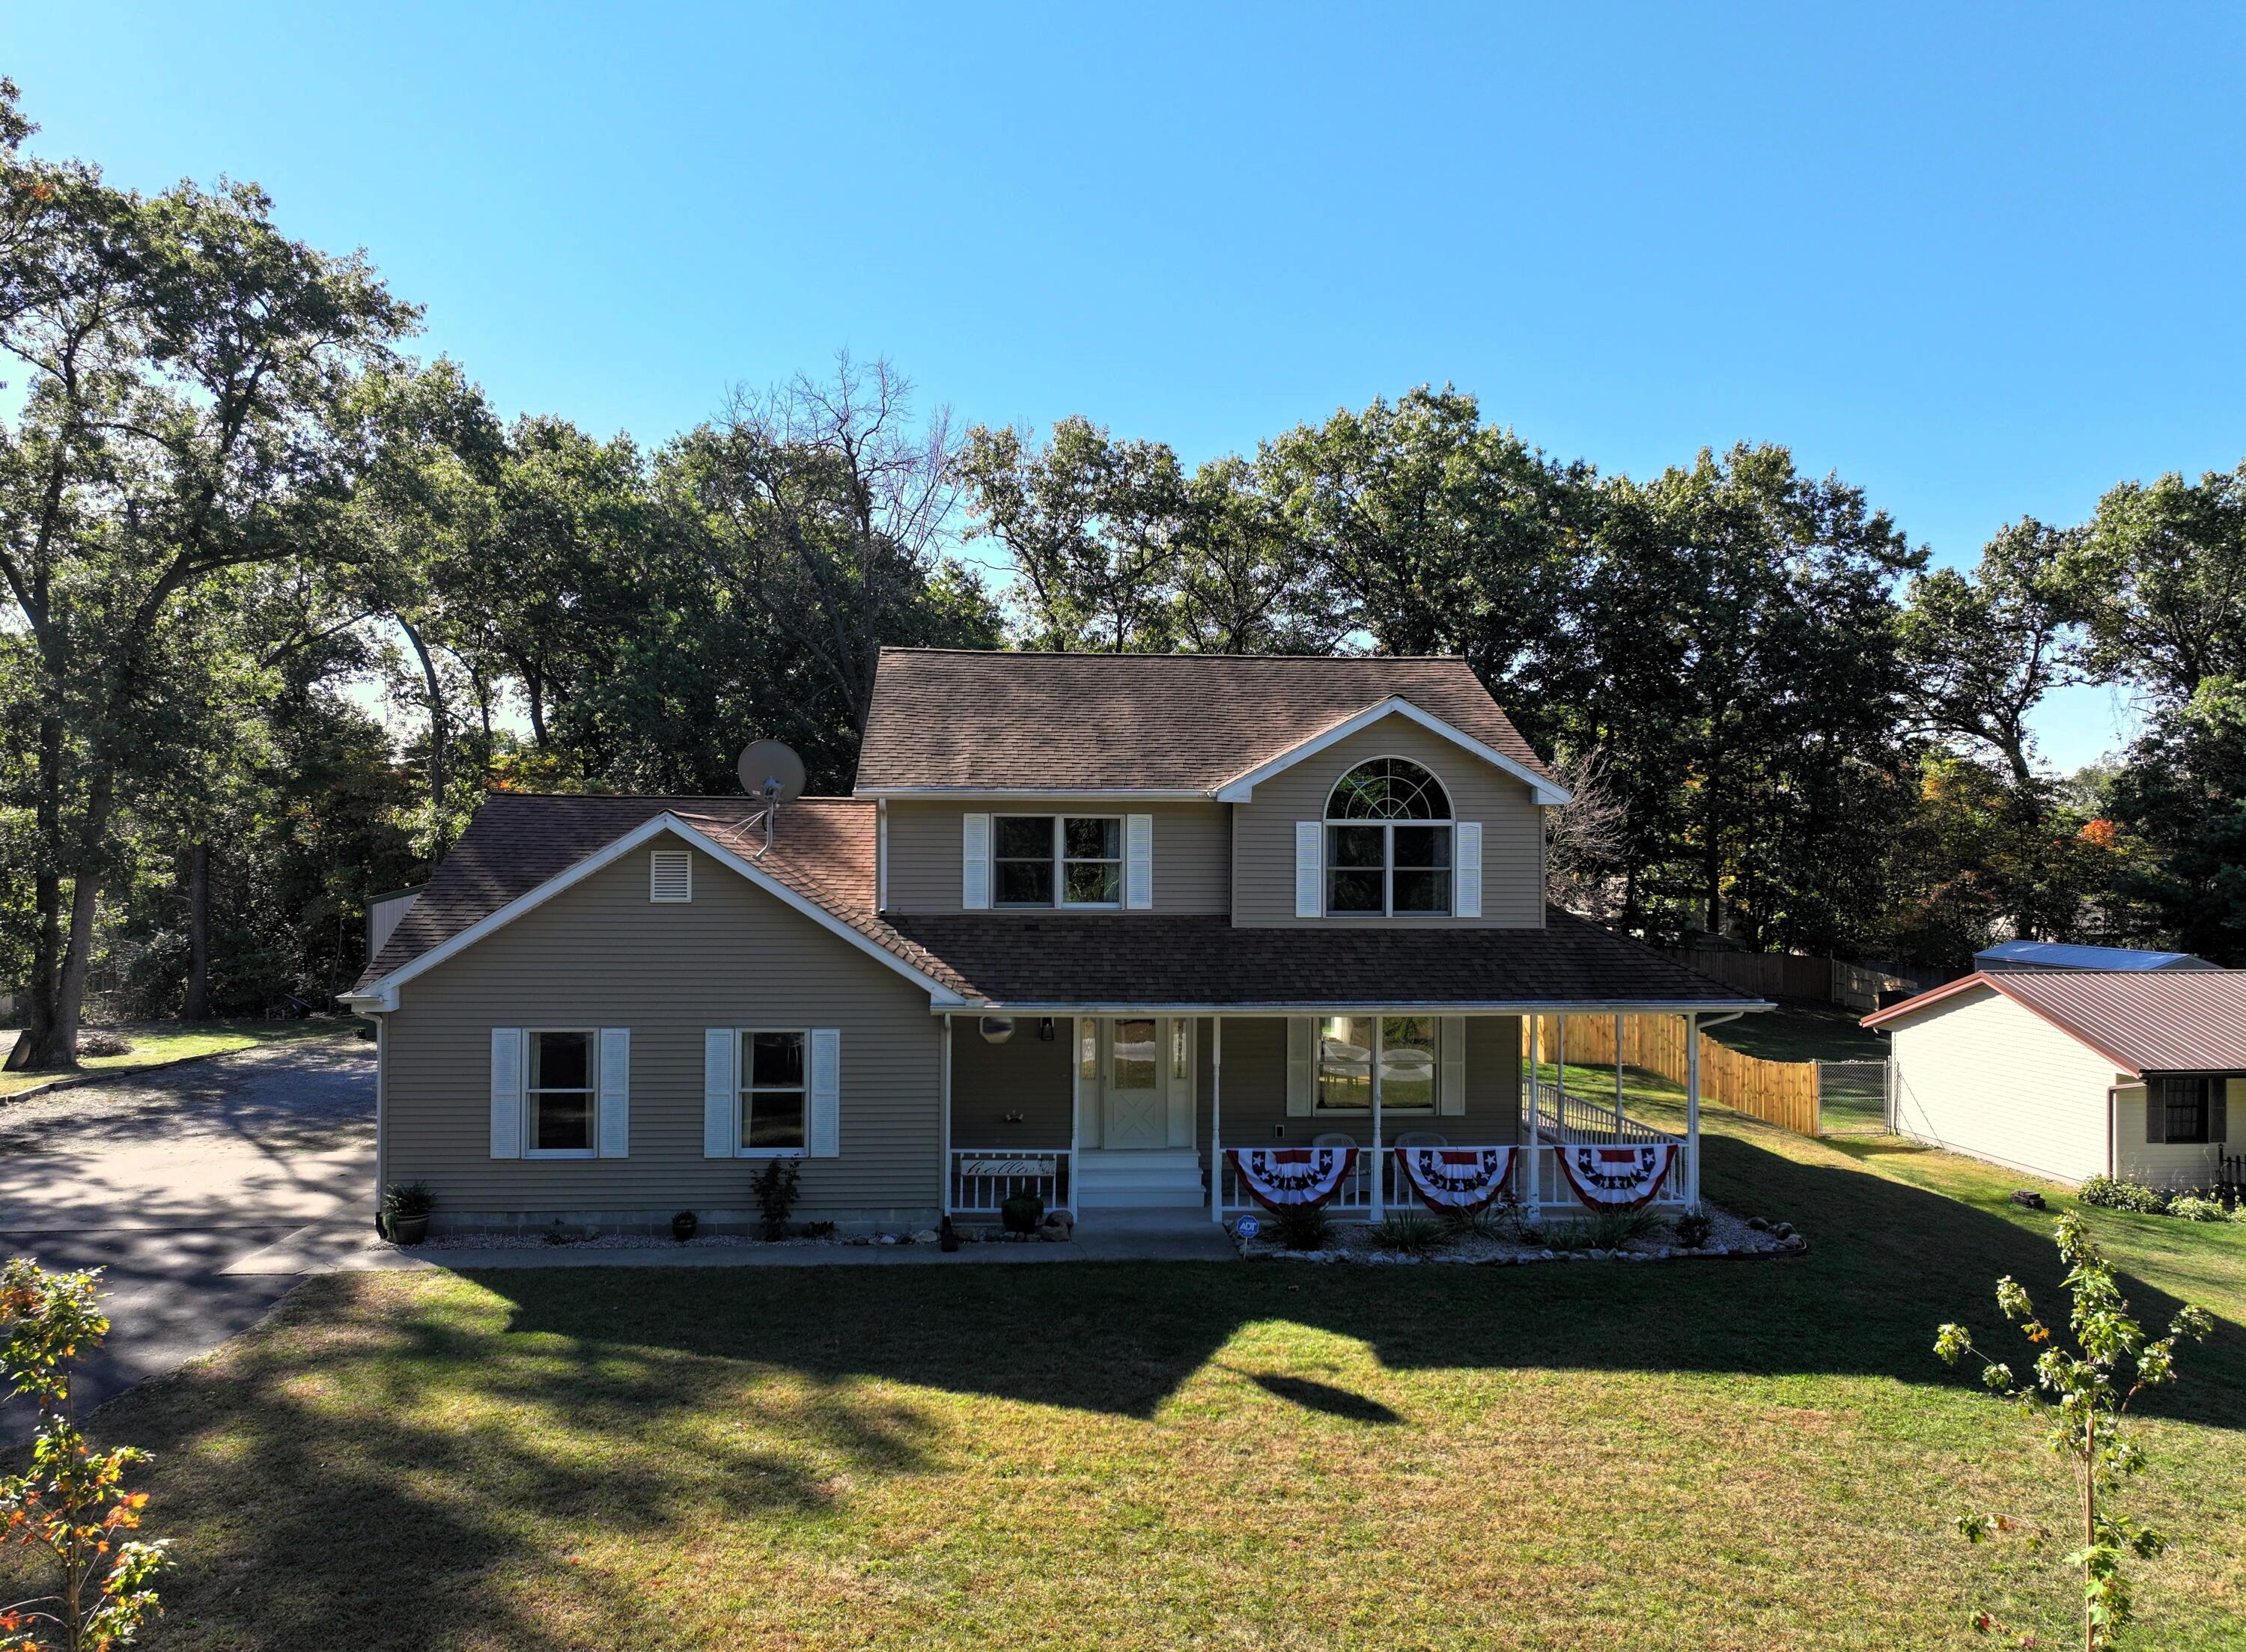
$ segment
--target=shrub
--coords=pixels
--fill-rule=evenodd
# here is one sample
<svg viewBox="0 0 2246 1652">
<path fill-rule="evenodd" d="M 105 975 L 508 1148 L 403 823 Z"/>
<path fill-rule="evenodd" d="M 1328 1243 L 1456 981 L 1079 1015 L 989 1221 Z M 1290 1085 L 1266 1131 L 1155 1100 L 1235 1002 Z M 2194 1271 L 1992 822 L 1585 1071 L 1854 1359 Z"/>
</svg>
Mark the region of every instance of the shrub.
<svg viewBox="0 0 2246 1652">
<path fill-rule="evenodd" d="M 1299 1252 L 1325 1248 L 1331 1238 L 1332 1219 L 1323 1206 L 1283 1206 L 1274 1213 L 1273 1226 L 1283 1247 Z"/>
<path fill-rule="evenodd" d="M 1412 1255 L 1426 1254 L 1438 1248 L 1446 1239 L 1441 1225 L 1419 1212 L 1406 1209 L 1388 1213 L 1376 1231 L 1382 1249 Z"/>
<path fill-rule="evenodd" d="M 161 1609 L 152 1581 L 168 1563 L 166 1542 L 134 1539 L 148 1495 L 125 1489 L 125 1472 L 147 1458 L 136 1447 L 95 1451 L 75 1425 L 72 1402 L 73 1361 L 98 1349 L 111 1326 L 98 1307 L 97 1273 L 48 1274 L 27 1259 L 17 1257 L 0 1268 L 0 1376 L 38 1407 L 37 1431 L 23 1472 L 0 1479 L 0 1541 L 23 1546 L 55 1585 L 54 1592 L 0 1608 L 0 1645 L 29 1649 L 103 1648 L 128 1644 L 144 1621 Z"/>
<path fill-rule="evenodd" d="M 1003 1224 L 1007 1232 L 1030 1234 L 1037 1230 L 1044 1218 L 1045 1204 L 1041 1195 L 1032 1191 L 1022 1191 L 1011 1195 L 999 1207 Z"/>
<path fill-rule="evenodd" d="M 1585 1250 L 1616 1250 L 1654 1230 L 1661 1220 L 1652 1211 L 1643 1209 L 1632 1211 L 1600 1211 L 1562 1223 L 1555 1223 L 1548 1234 L 1548 1242 L 1555 1249 Z"/>
<path fill-rule="evenodd" d="M 2083 1182 L 2078 1191 L 2078 1198 L 2083 1204 L 2150 1214 L 2166 1214 L 2169 1209 L 2169 1194 L 2141 1184 L 2106 1176 L 2094 1176 Z"/>
<path fill-rule="evenodd" d="M 762 1219 L 764 1239 L 775 1242 L 786 1237 L 788 1221 L 799 1196 L 800 1161 L 791 1158 L 778 1158 L 767 1160 L 750 1179 L 751 1188 L 757 1199 Z"/>
<path fill-rule="evenodd" d="M 77 1052 L 80 1057 L 110 1057 L 132 1054 L 133 1045 L 117 1030 L 105 1028 L 84 1028 L 79 1031 L 77 1041 Z"/>
<path fill-rule="evenodd" d="M 1471 1212 L 1446 1211 L 1440 1220 L 1453 1237 L 1494 1240 L 1508 1237 L 1519 1229 L 1516 1214 L 1492 1205 Z"/>
<path fill-rule="evenodd" d="M 2168 1213 L 2173 1216 L 2194 1222 L 2224 1222 L 2241 1220 L 2241 1216 L 2215 1199 L 2188 1194 L 2174 1199 Z"/>
<path fill-rule="evenodd" d="M 401 1218 L 426 1216 L 432 1211 L 437 1201 L 435 1194 L 425 1182 L 417 1181 L 403 1184 L 391 1184 L 385 1192 L 382 1208 L 385 1216 Z"/>
<path fill-rule="evenodd" d="M 1674 1220 L 1673 1225 L 1678 1241 L 1685 1247 L 1697 1248 L 1706 1244 L 1712 1231 L 1712 1220 L 1704 1210 L 1691 1209 L 1679 1214 Z"/>
</svg>

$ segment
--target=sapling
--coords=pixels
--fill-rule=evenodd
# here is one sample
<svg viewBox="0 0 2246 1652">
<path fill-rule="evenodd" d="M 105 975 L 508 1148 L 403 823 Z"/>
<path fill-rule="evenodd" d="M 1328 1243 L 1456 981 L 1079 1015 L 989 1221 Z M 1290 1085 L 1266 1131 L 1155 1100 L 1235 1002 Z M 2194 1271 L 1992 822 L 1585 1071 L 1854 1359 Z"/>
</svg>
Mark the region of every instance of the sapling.
<svg viewBox="0 0 2246 1652">
<path fill-rule="evenodd" d="M 25 1471 L 0 1479 L 0 1540 L 31 1550 L 54 1584 L 51 1593 L 0 1607 L 0 1652 L 98 1652 L 130 1643 L 143 1621 L 161 1609 L 152 1581 L 167 1563 L 166 1542 L 134 1539 L 148 1496 L 124 1488 L 126 1471 L 147 1460 L 147 1453 L 129 1446 L 96 1452 L 75 1424 L 72 1398 L 73 1362 L 104 1339 L 110 1322 L 97 1307 L 96 1271 L 50 1275 L 27 1258 L 15 1258 L 0 1267 L 0 1367 L 11 1385 L 10 1397 L 29 1397 L 38 1409 L 38 1424 Z"/>
<path fill-rule="evenodd" d="M 2078 1486 L 2081 1547 L 2065 1559 L 2082 1571 L 2083 1646 L 2089 1652 L 2106 1647 L 2132 1615 L 2132 1594 L 2122 1565 L 2128 1557 L 2154 1558 L 2168 1547 L 2167 1536 L 2113 1510 L 2122 1481 L 2145 1468 L 2144 1453 L 2125 1433 L 2126 1415 L 2141 1391 L 2175 1380 L 2175 1347 L 2181 1339 L 2202 1340 L 2211 1329 L 2211 1318 L 2198 1307 L 2181 1307 L 2163 1338 L 2149 1341 L 2115 1286 L 2112 1270 L 2076 1213 L 2069 1212 L 2056 1223 L 2054 1240 L 2069 1270 L 2063 1283 L 2072 1295 L 2072 1349 L 2035 1315 L 2027 1291 L 2009 1275 L 1998 1281 L 1998 1308 L 2040 1351 L 2025 1379 L 1976 1347 L 1964 1325 L 1940 1326 L 1934 1351 L 1952 1365 L 1969 1355 L 1984 1362 L 1983 1383 L 2029 1416 L 2048 1421 L 2050 1447 L 2070 1462 Z M 1958 1517 L 1955 1526 L 1972 1543 L 2025 1528 L 2030 1545 L 2039 1547 L 2049 1535 L 2040 1526 L 2002 1515 L 1975 1513 Z M 1976 1626 L 1994 1627 L 1984 1614 Z"/>
</svg>

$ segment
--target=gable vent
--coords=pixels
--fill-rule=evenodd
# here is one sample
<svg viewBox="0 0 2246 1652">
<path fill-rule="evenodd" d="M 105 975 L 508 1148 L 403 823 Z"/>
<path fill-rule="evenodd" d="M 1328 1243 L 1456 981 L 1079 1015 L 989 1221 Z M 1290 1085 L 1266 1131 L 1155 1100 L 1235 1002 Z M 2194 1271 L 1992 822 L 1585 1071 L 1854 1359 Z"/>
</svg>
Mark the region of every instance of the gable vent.
<svg viewBox="0 0 2246 1652">
<path fill-rule="evenodd" d="M 691 853 L 685 850 L 655 850 L 650 853 L 650 901 L 657 903 L 685 903 L 691 900 Z"/>
</svg>

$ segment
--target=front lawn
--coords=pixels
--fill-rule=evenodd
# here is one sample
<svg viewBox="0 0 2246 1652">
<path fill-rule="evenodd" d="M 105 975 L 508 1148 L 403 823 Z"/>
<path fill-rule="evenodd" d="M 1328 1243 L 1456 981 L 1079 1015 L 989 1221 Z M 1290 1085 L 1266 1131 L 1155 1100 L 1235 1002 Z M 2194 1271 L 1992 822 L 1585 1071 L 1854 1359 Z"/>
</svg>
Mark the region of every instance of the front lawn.
<svg viewBox="0 0 2246 1652">
<path fill-rule="evenodd" d="M 313 1037 L 339 1036 L 351 1030 L 351 1022 L 332 1017 L 277 1021 L 218 1021 L 201 1023 L 133 1023 L 118 1028 L 133 1048 L 121 1056 L 81 1057 L 80 1067 L 87 1073 L 117 1073 L 167 1064 L 188 1057 L 228 1053 L 263 1044 Z M 0 1072 L 0 1098 L 72 1074 L 65 1072 Z M 16 1033 L 0 1030 L 0 1057 L 13 1045 Z"/>
<path fill-rule="evenodd" d="M 1474 1268 L 1215 1265 L 549 1271 L 326 1277 L 210 1361 L 127 1396 L 99 1416 L 96 1434 L 154 1448 L 153 1528 L 182 1539 L 159 1648 L 1397 1648 L 1891 1649 L 1976 1645 L 1966 1619 L 1984 1606 L 2047 1645 L 2069 1643 L 2071 1587 L 2050 1559 L 1964 1546 L 1945 1523 L 1966 1507 L 2063 1519 L 2068 1506 L 2054 1460 L 2017 1416 L 1952 1377 L 1929 1351 L 1937 1322 L 1961 1316 L 1994 1340 L 1993 1279 L 2009 1271 L 2057 1303 L 2048 1219 L 2010 1207 L 1999 1173 L 1900 1144 L 1808 1142 L 1710 1109 L 1706 1191 L 1730 1208 L 1793 1219 L 1814 1248 L 1791 1261 Z M 2141 1568 L 2142 1648 L 2237 1648 L 2246 1623 L 2246 1232 L 2098 1214 L 2093 1217 L 2150 1314 L 2183 1286 L 2225 1321 L 2143 1434 L 2156 1465 L 2141 1505 L 2172 1528 L 2177 1551 Z"/>
</svg>

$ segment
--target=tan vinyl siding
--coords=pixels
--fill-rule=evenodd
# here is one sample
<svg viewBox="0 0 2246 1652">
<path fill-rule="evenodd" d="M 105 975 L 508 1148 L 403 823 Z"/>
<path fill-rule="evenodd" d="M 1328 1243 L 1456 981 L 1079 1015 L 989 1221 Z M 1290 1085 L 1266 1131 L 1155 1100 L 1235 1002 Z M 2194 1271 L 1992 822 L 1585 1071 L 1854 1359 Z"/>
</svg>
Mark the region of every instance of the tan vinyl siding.
<svg viewBox="0 0 2246 1652">
<path fill-rule="evenodd" d="M 1212 802 L 1018 802 L 978 804 L 894 799 L 888 803 L 887 910 L 900 913 L 955 913 L 962 910 L 963 816 L 970 811 L 997 814 L 1077 813 L 1120 817 L 1139 812 L 1153 816 L 1153 912 L 1176 914 L 1222 913 L 1228 910 L 1228 806 Z M 1072 915 L 1101 916 L 1098 911 Z"/>
<path fill-rule="evenodd" d="M 953 1039 L 951 1143 L 955 1148 L 1049 1149 L 1067 1147 L 1071 1142 L 1073 1051 L 1072 1017 L 1057 1017 L 1052 1043 L 1039 1040 L 1038 1017 L 1017 1017 L 1015 1032 L 1004 1044 L 991 1045 L 979 1035 L 979 1017 L 969 1015 L 956 1017 Z M 1024 1115 L 1021 1123 L 1009 1124 L 1004 1116 L 1012 1111 Z"/>
<path fill-rule="evenodd" d="M 2107 1171 L 2107 1091 L 2117 1081 L 2113 1064 L 2031 1010 L 1989 989 L 1974 989 L 1894 1028 L 1892 1036 L 1898 1132 L 1923 1142 L 2052 1179 L 2072 1182 Z M 2140 1112 L 2134 1132 L 2141 1145 L 2144 1127 Z"/>
<path fill-rule="evenodd" d="M 1366 1147 L 1371 1140 L 1370 1114 L 1287 1117 L 1286 1020 L 1283 1017 L 1236 1017 L 1224 1016 L 1221 1145 L 1230 1148 L 1276 1144 L 1306 1146 L 1322 1133 L 1346 1133 Z M 1511 1016 L 1467 1016 L 1466 1020 L 1464 1114 L 1383 1113 L 1384 1143 L 1391 1146 L 1404 1131 L 1432 1131 L 1457 1146 L 1503 1145 L 1518 1139 L 1520 1104 L 1520 1021 Z M 1206 1147 L 1211 1132 L 1211 1022 L 1205 1017 L 1200 1024 L 1197 1087 L 1197 1141 Z"/>
<path fill-rule="evenodd" d="M 1235 922 L 1247 928 L 1317 924 L 1532 928 L 1544 924 L 1544 819 L 1527 785 L 1399 715 L 1370 726 L 1257 785 L 1250 801 L 1234 806 L 1232 880 Z M 1482 823 L 1482 917 L 1299 919 L 1295 915 L 1296 823 L 1324 818 L 1329 794 L 1340 777 L 1361 762 L 1382 756 L 1405 757 L 1426 767 L 1446 786 L 1456 819 Z"/>
<path fill-rule="evenodd" d="M 437 1193 L 439 1214 L 541 1212 L 573 1214 L 745 1212 L 754 1205 L 746 1181 L 759 1161 L 703 1158 L 703 1034 L 712 1026 L 841 1030 L 841 1155 L 803 1161 L 800 1214 L 934 1210 L 939 1195 L 939 1025 L 925 991 L 716 862 L 697 853 L 691 903 L 650 903 L 647 853 L 636 851 L 591 876 L 402 988 L 400 1008 L 385 1018 L 383 1085 L 385 1173 L 391 1181 L 426 1180 Z M 620 1159 L 494 1159 L 489 1156 L 490 1034 L 493 1026 L 630 1029 L 630 1157 Z"/>
</svg>

